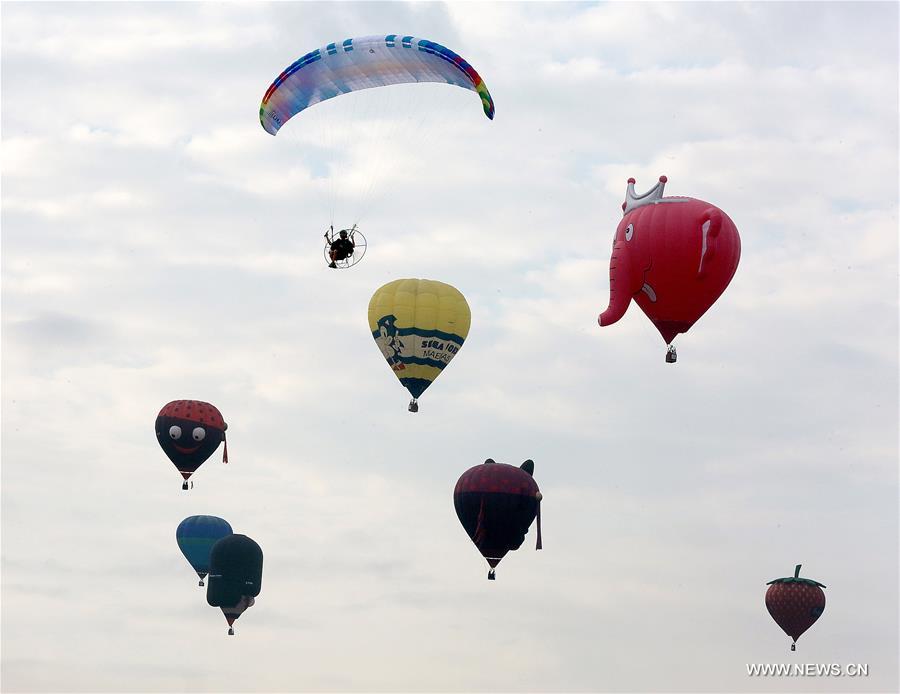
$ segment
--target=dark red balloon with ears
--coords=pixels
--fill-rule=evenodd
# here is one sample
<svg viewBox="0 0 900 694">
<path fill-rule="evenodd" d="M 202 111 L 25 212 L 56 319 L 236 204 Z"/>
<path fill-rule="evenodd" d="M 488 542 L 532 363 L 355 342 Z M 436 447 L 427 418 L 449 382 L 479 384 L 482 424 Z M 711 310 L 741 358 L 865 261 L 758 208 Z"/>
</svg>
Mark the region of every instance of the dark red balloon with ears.
<svg viewBox="0 0 900 694">
<path fill-rule="evenodd" d="M 534 463 L 530 459 L 517 467 L 487 459 L 485 463 L 468 469 L 459 479 L 454 490 L 454 506 L 459 519 L 469 537 L 489 564 L 488 579 L 494 580 L 496 567 L 506 554 L 520 547 L 532 522 L 537 519 L 537 536 L 536 549 L 542 549 L 540 521 L 540 504 L 542 495 L 533 477 Z"/>
</svg>

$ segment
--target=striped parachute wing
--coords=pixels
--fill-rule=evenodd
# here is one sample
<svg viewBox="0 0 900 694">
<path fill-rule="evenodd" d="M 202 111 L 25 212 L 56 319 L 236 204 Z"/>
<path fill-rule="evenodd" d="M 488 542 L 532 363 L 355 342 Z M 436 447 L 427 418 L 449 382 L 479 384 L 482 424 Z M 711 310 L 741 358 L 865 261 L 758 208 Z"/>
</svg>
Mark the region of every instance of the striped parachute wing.
<svg viewBox="0 0 900 694">
<path fill-rule="evenodd" d="M 260 121 L 264 130 L 273 135 L 293 116 L 316 103 L 353 91 L 396 84 L 424 82 L 446 83 L 475 91 L 480 97 L 485 115 L 492 120 L 494 115 L 493 100 L 483 80 L 471 65 L 452 50 L 426 39 L 392 34 L 349 39 L 332 43 L 308 53 L 286 68 L 265 93 L 260 108 Z"/>
<path fill-rule="evenodd" d="M 386 284 L 375 292 L 370 301 L 368 311 L 369 328 L 374 339 L 391 369 L 413 398 L 418 398 L 441 373 L 462 346 L 470 328 L 471 314 L 465 298 L 455 287 L 438 281 L 422 279 L 399 279 Z"/>
</svg>

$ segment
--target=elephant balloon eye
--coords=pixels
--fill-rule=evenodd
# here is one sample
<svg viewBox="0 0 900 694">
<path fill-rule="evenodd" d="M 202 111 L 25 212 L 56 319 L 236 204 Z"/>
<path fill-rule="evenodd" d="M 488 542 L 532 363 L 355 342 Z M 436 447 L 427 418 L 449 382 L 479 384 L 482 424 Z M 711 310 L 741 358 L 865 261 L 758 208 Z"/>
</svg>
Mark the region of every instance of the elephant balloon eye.
<svg viewBox="0 0 900 694">
<path fill-rule="evenodd" d="M 181 428 L 176 425 L 170 426 L 169 433 L 170 437 L 174 440 L 177 440 L 181 438 L 182 432 Z"/>
<path fill-rule="evenodd" d="M 625 230 L 625 239 L 626 241 L 630 241 L 632 239 L 634 231 L 634 227 L 633 223 L 627 226 Z"/>
<path fill-rule="evenodd" d="M 204 440 L 206 433 L 204 428 L 200 427 L 193 428 L 192 436 L 195 441 L 199 442 Z"/>
</svg>

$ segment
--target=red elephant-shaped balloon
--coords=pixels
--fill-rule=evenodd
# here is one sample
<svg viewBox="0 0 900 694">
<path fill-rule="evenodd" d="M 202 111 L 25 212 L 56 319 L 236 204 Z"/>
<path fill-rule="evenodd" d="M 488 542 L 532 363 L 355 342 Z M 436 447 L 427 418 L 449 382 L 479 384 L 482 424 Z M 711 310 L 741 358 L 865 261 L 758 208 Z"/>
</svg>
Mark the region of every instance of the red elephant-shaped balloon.
<svg viewBox="0 0 900 694">
<path fill-rule="evenodd" d="M 741 245 L 737 228 L 729 216 L 712 204 L 689 197 L 662 197 L 667 177 L 661 176 L 655 187 L 641 195 L 635 195 L 635 179 L 629 178 L 623 210 L 624 216 L 617 228 L 610 263 L 610 296 L 608 308 L 599 316 L 599 325 L 608 326 L 623 316 L 633 298 L 659 331 L 669 347 L 666 361 L 675 362 L 675 351 L 671 343 L 677 334 L 686 332 L 713 304 L 729 284 L 738 266 Z"/>
</svg>

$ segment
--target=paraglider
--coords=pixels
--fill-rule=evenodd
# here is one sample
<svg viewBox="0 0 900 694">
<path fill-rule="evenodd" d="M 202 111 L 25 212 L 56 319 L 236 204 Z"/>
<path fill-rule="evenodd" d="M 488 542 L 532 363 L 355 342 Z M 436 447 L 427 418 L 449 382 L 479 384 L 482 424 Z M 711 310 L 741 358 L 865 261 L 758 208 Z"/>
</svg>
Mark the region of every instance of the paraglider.
<svg viewBox="0 0 900 694">
<path fill-rule="evenodd" d="M 219 517 L 206 515 L 199 515 L 186 518 L 179 524 L 176 530 L 176 540 L 180 550 L 199 577 L 199 586 L 204 586 L 204 578 L 209 572 L 210 555 L 212 548 L 218 540 L 233 533 L 232 528 L 228 522 Z"/>
<path fill-rule="evenodd" d="M 229 626 L 228 635 L 234 635 L 233 623 L 247 609 L 253 605 L 261 590 L 263 554 L 258 544 L 250 538 L 241 534 L 232 534 L 217 541 L 211 550 L 209 564 L 209 576 L 207 590 L 207 603 L 214 607 L 220 607 Z"/>
<path fill-rule="evenodd" d="M 398 279 L 384 285 L 373 294 L 368 306 L 368 321 L 372 336 L 392 371 L 413 397 L 407 409 L 411 412 L 418 412 L 417 400 L 442 372 L 458 352 L 468 334 L 471 321 L 470 309 L 464 297 L 456 288 L 438 281 L 419 279 Z"/>
<path fill-rule="evenodd" d="M 635 178 L 628 179 L 626 199 L 622 206 L 624 215 L 616 230 L 609 270 L 610 295 L 608 308 L 598 317 L 599 325 L 608 326 L 624 316 L 632 297 L 659 331 L 668 346 L 666 361 L 672 363 L 678 359 L 672 341 L 678 333 L 685 333 L 712 305 L 727 287 L 736 271 L 740 257 L 740 238 L 734 222 L 719 208 L 701 200 L 685 197 L 662 197 L 667 177 L 661 176 L 655 187 L 641 195 L 635 195 Z"/>
<path fill-rule="evenodd" d="M 490 566 L 488 580 L 495 580 L 495 569 L 504 556 L 520 547 L 532 522 L 537 519 L 537 534 L 536 549 L 542 549 L 540 511 L 541 493 L 533 477 L 534 465 L 533 460 L 527 460 L 519 467 L 500 463 L 488 458 L 484 464 L 470 468 L 459 478 L 454 491 L 454 506 L 458 517 L 466 532 Z"/>
<path fill-rule="evenodd" d="M 454 85 L 477 93 L 486 118 L 493 119 L 495 112 L 494 102 L 481 76 L 468 62 L 455 52 L 433 41 L 408 35 L 389 34 L 349 38 L 323 46 L 304 55 L 283 70 L 264 93 L 259 109 L 259 122 L 267 133 L 276 136 L 289 121 L 316 104 L 349 94 L 369 90 L 362 100 L 365 106 L 361 109 L 375 121 L 382 119 L 393 122 L 381 136 L 375 139 L 384 151 L 413 145 L 410 137 L 428 114 L 430 92 L 419 87 L 397 89 L 393 86 L 427 83 Z M 376 159 L 377 166 L 367 165 L 365 173 L 358 168 L 340 171 L 333 156 L 326 156 L 326 169 L 332 182 L 337 181 L 323 197 L 330 197 L 333 222 L 336 195 L 346 195 L 339 208 L 345 215 L 347 200 L 351 199 L 360 216 L 369 206 L 376 180 L 392 159 Z M 304 132 L 303 150 L 326 149 L 337 154 L 342 144 L 357 151 L 370 142 L 360 142 L 355 134 L 349 135 L 357 123 L 341 124 L 333 121 L 331 112 L 319 120 L 314 113 L 300 116 L 292 134 Z M 354 251 L 341 258 L 331 257 L 333 239 L 327 240 L 325 261 L 334 269 L 352 267 L 362 259 L 366 246 L 365 239 L 354 225 L 344 229 L 355 243 Z M 414 105 L 422 99 L 424 112 L 420 118 Z M 310 167 L 322 167 L 322 158 L 318 157 Z M 352 195 L 349 191 L 351 185 L 360 186 Z M 394 108 L 378 108 L 393 103 Z"/>
<path fill-rule="evenodd" d="M 775 621 L 792 640 L 791 651 L 796 651 L 796 640 L 817 621 L 824 611 L 826 599 L 823 590 L 826 586 L 814 580 L 799 577 L 801 565 L 796 565 L 794 576 L 776 579 L 767 583 L 769 587 L 765 596 L 767 610 Z"/>
<path fill-rule="evenodd" d="M 160 411 L 155 423 L 156 436 L 160 445 L 184 479 L 182 490 L 188 490 L 188 479 L 215 451 L 221 443 L 226 441 L 225 436 L 227 426 L 218 408 L 206 402 L 190 400 L 176 400 L 165 405 Z M 228 463 L 227 441 L 223 451 L 223 462 Z"/>
<path fill-rule="evenodd" d="M 454 85 L 474 91 L 479 95 L 486 117 L 493 119 L 495 111 L 493 100 L 483 80 L 470 64 L 452 50 L 426 39 L 390 34 L 346 39 L 339 43 L 335 42 L 306 54 L 285 69 L 265 92 L 259 110 L 260 123 L 266 131 L 274 136 L 285 123 L 301 111 L 322 101 L 355 91 L 397 84 L 430 82 Z"/>
<path fill-rule="evenodd" d="M 367 242 L 363 234 L 354 226 L 350 229 L 339 230 L 336 237 L 333 226 L 325 234 L 325 259 L 330 269 L 344 269 L 352 267 L 363 259 L 367 246 Z"/>
</svg>

